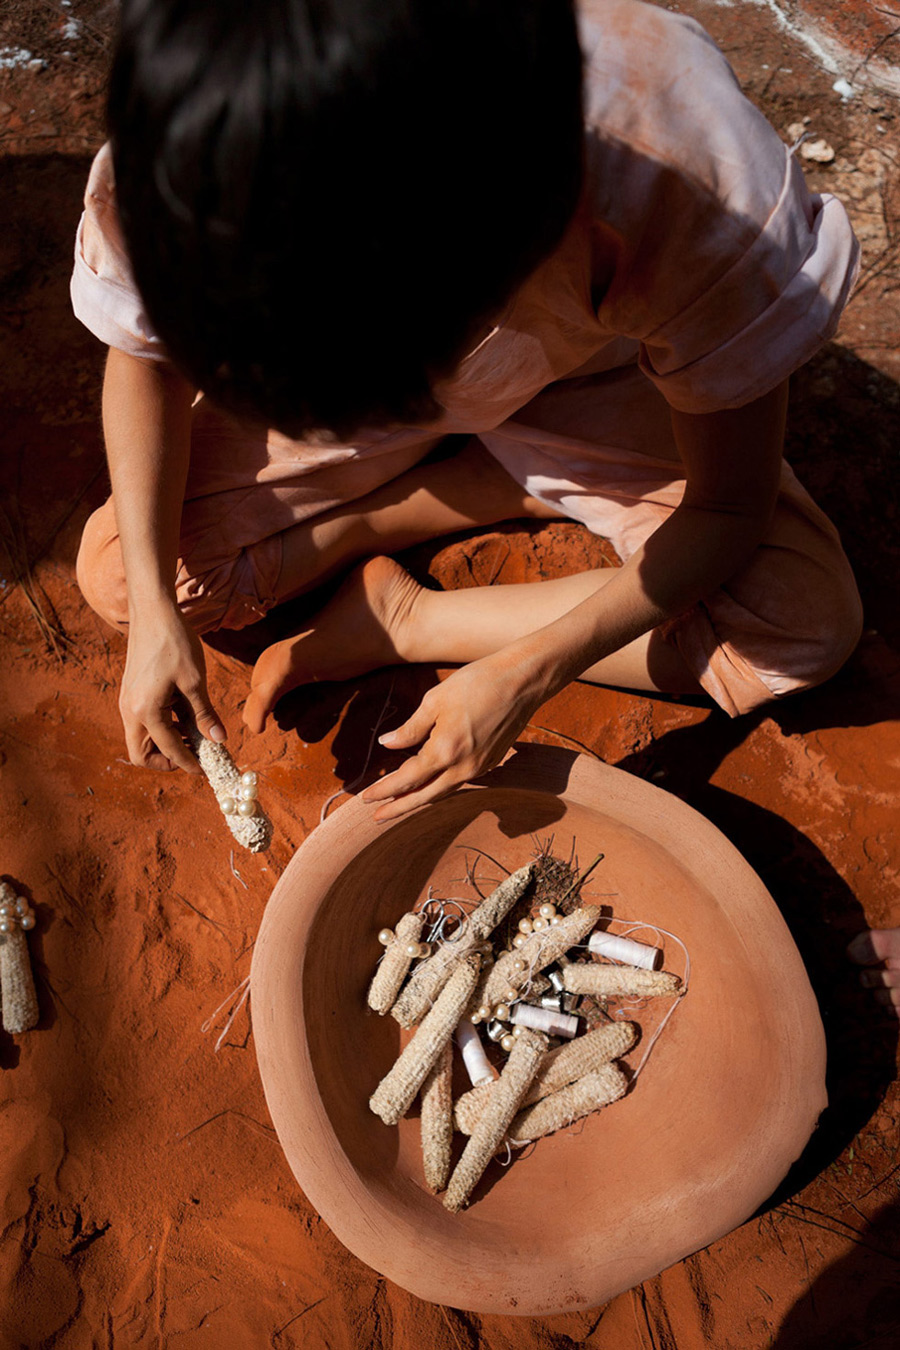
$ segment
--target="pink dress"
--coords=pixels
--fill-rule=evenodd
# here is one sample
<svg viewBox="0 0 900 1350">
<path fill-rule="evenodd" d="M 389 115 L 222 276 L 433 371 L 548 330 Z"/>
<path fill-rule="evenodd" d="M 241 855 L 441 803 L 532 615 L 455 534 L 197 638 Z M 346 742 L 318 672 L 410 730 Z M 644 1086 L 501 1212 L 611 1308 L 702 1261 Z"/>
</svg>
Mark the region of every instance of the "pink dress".
<svg viewBox="0 0 900 1350">
<path fill-rule="evenodd" d="M 196 403 L 176 593 L 197 629 L 246 626 L 277 603 L 282 531 L 300 521 L 370 491 L 415 464 L 437 433 L 471 433 L 531 493 L 609 540 L 625 561 L 678 505 L 685 485 L 672 434 L 668 408 L 701 413 L 742 406 L 777 386 L 833 334 L 858 269 L 858 248 L 844 209 L 834 197 L 809 194 L 798 165 L 763 116 L 743 97 L 724 57 L 695 21 L 633 0 L 589 0 L 580 7 L 580 31 L 585 58 L 587 175 L 582 205 L 559 248 L 524 283 L 502 321 L 436 392 L 445 413 L 435 425 L 361 434 L 353 444 L 323 448 L 249 430 L 201 399 Z M 742 572 L 664 629 L 713 699 L 732 715 L 822 680 L 839 668 L 857 642 L 862 619 L 855 584 L 833 527 L 784 464 L 777 514 L 768 536 Z M 139 357 L 166 359 L 134 287 L 117 220 L 110 151 L 104 146 L 93 164 L 77 239 L 72 294 L 76 314 L 102 341 Z M 111 622 L 124 625 L 126 589 L 110 501 L 87 522 L 78 576 L 88 600 Z M 614 266 L 597 287 L 597 259 L 608 261 L 612 241 Z"/>
</svg>

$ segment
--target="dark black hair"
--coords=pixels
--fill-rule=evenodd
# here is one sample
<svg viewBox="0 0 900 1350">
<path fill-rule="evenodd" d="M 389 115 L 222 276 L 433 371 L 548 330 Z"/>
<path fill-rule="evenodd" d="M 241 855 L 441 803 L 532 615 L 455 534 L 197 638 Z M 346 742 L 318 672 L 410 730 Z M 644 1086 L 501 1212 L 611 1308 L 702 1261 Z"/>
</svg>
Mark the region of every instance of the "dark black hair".
<svg viewBox="0 0 900 1350">
<path fill-rule="evenodd" d="M 137 285 L 149 316 L 176 365 L 216 402 L 296 435 L 323 427 L 343 434 L 364 425 L 430 420 L 438 414 L 430 383 L 458 362 L 479 326 L 505 304 L 526 276 L 557 245 L 578 203 L 582 158 L 581 61 L 571 0 L 123 0 L 108 106 L 119 209 Z"/>
</svg>

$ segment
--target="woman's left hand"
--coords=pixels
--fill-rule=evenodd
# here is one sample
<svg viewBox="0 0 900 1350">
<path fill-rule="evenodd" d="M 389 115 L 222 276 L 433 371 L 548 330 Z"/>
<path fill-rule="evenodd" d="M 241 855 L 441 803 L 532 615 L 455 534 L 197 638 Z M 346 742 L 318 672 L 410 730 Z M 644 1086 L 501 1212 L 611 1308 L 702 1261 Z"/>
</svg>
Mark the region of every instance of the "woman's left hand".
<svg viewBox="0 0 900 1350">
<path fill-rule="evenodd" d="M 539 704 L 554 691 L 543 688 L 527 661 L 510 647 L 454 671 L 442 683 L 429 690 L 412 716 L 396 730 L 378 738 L 390 750 L 421 746 L 399 768 L 365 790 L 361 797 L 368 803 L 382 803 L 374 818 L 381 822 L 397 819 L 417 807 L 442 798 L 464 783 L 476 778 L 499 765 Z"/>
</svg>

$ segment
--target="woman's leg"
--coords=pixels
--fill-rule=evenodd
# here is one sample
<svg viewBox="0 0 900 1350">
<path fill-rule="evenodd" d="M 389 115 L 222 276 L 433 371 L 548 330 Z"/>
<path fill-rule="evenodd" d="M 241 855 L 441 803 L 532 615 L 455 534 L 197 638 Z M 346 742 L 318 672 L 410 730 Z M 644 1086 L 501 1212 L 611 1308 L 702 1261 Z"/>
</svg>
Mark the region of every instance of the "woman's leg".
<svg viewBox="0 0 900 1350">
<path fill-rule="evenodd" d="M 312 681 L 350 678 L 380 666 L 402 663 L 457 664 L 479 659 L 544 626 L 569 611 L 608 580 L 615 569 L 589 572 L 545 582 L 435 592 L 421 588 L 401 566 L 387 557 L 376 557 L 355 570 L 306 630 L 265 650 L 255 667 L 243 719 L 252 730 L 260 731 L 276 701 L 291 689 Z M 703 692 L 676 649 L 651 632 L 592 666 L 582 677 L 589 682 L 633 689 L 685 695 Z"/>
<path fill-rule="evenodd" d="M 276 592 L 279 602 L 294 599 L 365 557 L 393 553 L 439 536 L 519 517 L 560 518 L 560 513 L 529 495 L 473 437 L 457 450 L 423 461 L 370 493 L 289 528 L 282 534 L 282 564 Z"/>
<path fill-rule="evenodd" d="M 288 467 L 281 477 L 259 484 L 254 478 L 267 451 L 214 411 L 204 413 L 192 486 L 197 495 L 186 502 L 182 522 L 181 558 L 175 587 L 184 616 L 198 632 L 243 627 L 261 618 L 272 606 L 301 595 L 368 556 L 396 551 L 439 536 L 516 517 L 558 518 L 560 513 L 529 495 L 474 438 L 458 438 L 364 494 L 318 513 L 309 504 L 317 495 L 334 500 L 337 478 L 351 483 L 361 472 L 373 478 L 372 462 L 345 465 L 292 479 Z M 112 497 L 87 521 L 76 566 L 79 583 L 88 602 L 109 624 L 127 632 L 127 592 Z M 209 482 L 215 483 L 219 458 L 230 465 L 229 490 L 209 493 Z M 271 520 L 288 522 L 273 534 Z M 295 510 L 305 517 L 292 524 L 289 518 Z M 248 537 L 259 542 L 240 545 Z"/>
</svg>

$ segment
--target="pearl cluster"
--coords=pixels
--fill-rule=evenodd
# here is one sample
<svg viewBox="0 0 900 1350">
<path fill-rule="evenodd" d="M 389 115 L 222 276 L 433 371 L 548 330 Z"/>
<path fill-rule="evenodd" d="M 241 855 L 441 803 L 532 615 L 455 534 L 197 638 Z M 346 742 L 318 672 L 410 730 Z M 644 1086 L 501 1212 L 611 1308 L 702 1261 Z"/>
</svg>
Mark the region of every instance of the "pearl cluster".
<svg viewBox="0 0 900 1350">
<path fill-rule="evenodd" d="M 513 946 L 520 949 L 527 940 L 528 936 L 533 932 L 539 932 L 550 926 L 557 926 L 561 920 L 556 908 L 552 903 L 546 903 L 541 905 L 537 915 L 534 919 L 523 918 L 518 925 L 519 931 L 513 939 Z"/>
<path fill-rule="evenodd" d="M 406 954 L 411 958 L 426 958 L 432 954 L 432 944 L 425 942 L 411 942 L 405 948 Z M 378 932 L 378 940 L 380 944 L 386 947 L 396 940 L 396 933 L 391 928 L 384 928 Z"/>
<path fill-rule="evenodd" d="M 241 775 L 240 785 L 235 795 L 224 795 L 218 799 L 220 807 L 224 815 L 230 815 L 237 814 L 243 817 L 250 817 L 255 815 L 257 810 L 258 786 L 258 775 L 253 770 L 248 770 Z"/>
<path fill-rule="evenodd" d="M 17 923 L 23 930 L 27 931 L 35 927 L 36 919 L 27 899 L 23 897 L 16 897 L 15 902 L 6 901 L 0 905 L 0 934 L 11 934 L 15 929 Z"/>
</svg>

